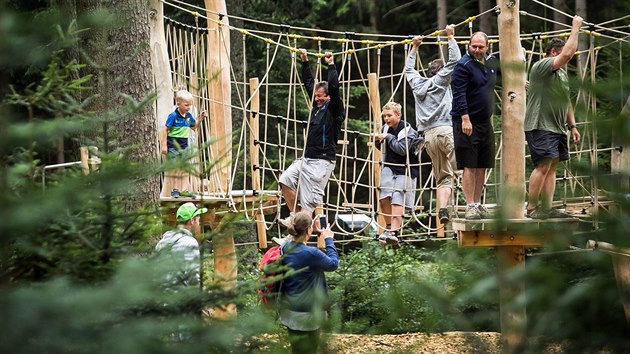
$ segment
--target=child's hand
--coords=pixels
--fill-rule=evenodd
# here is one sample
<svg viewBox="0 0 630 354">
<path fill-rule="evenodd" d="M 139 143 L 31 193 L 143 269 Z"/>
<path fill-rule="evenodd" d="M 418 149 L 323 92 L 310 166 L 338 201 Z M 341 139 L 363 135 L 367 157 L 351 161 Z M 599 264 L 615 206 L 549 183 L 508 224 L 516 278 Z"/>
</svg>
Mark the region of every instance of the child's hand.
<svg viewBox="0 0 630 354">
<path fill-rule="evenodd" d="M 202 112 L 201 110 L 200 116 L 201 118 L 200 119 L 206 118 L 207 116 L 207 112 L 208 111 L 204 110 Z"/>
</svg>

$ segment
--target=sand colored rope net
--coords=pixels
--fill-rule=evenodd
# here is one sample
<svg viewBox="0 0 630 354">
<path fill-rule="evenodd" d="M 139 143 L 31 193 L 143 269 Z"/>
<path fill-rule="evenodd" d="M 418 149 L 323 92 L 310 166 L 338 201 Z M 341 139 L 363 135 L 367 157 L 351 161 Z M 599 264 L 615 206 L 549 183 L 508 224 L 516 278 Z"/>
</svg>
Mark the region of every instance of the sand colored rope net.
<svg viewBox="0 0 630 354">
<path fill-rule="evenodd" d="M 365 239 L 371 226 L 367 224 L 357 230 L 338 220 L 337 215 L 363 215 L 377 221 L 378 192 L 374 177 L 379 166 L 372 143 L 372 134 L 380 129 L 380 122 L 372 117 L 386 101 L 393 100 L 403 105 L 403 118 L 415 126 L 415 111 L 406 108 L 413 103 L 403 71 L 405 59 L 410 48 L 410 36 L 391 36 L 318 30 L 323 36 L 304 35 L 315 30 L 263 22 L 242 18 L 245 27 L 254 22 L 268 26 L 266 31 L 224 25 L 221 21 L 224 15 L 209 18 L 198 13 L 206 11 L 177 0 L 163 2 L 194 17 L 196 25 L 191 27 L 166 18 L 165 29 L 173 84 L 177 88 L 186 88 L 194 94 L 197 109 L 207 109 L 213 102 L 232 108 L 233 117 L 243 117 L 239 126 L 234 126 L 233 157 L 227 191 L 217 172 L 219 156 L 209 143 L 214 121 L 212 112 L 197 132 L 194 148 L 198 153 L 192 162 L 199 166 L 191 176 L 192 190 L 201 195 L 215 195 L 235 201 L 228 212 L 239 212 L 252 219 L 264 207 L 274 211 L 258 222 L 263 223 L 266 230 L 277 227 L 276 221 L 285 210 L 280 199 L 274 206 L 262 205 L 266 195 L 279 195 L 278 178 L 293 160 L 302 156 L 308 125 L 309 105 L 312 101 L 303 88 L 300 76 L 300 59 L 296 54 L 298 47 L 317 48 L 308 53 L 318 82 L 325 73 L 322 63 L 323 51 L 333 51 L 340 78 L 341 94 L 346 110 L 346 118 L 340 136 L 336 166 L 326 190 L 323 210 L 337 231 L 353 239 Z M 575 205 L 585 213 L 608 206 L 605 196 L 592 176 L 579 172 L 578 165 L 589 164 L 597 168 L 599 158 L 616 150 L 599 141 L 593 120 L 597 115 L 596 99 L 590 91 L 580 90 L 575 97 L 574 105 L 583 107 L 588 114 L 577 118 L 583 138 L 579 145 L 571 147 L 571 157 L 560 174 L 559 198 L 555 203 L 566 206 Z M 434 221 L 436 189 L 430 162 L 424 153 L 419 165 L 405 166 L 409 169 L 419 169 L 421 177 L 416 190 L 416 207 L 405 215 L 403 228 L 410 231 L 402 235 L 409 241 L 421 239 L 439 230 Z M 615 27 L 604 27 L 614 21 L 591 26 L 581 34 L 589 38 L 590 47 L 585 52 L 588 63 L 578 72 L 583 81 L 596 81 L 598 51 L 617 43 L 628 43 L 629 34 Z M 208 56 L 217 55 L 206 50 L 209 35 L 224 38 L 231 32 L 241 33 L 242 43 L 231 43 L 242 46 L 243 62 L 223 62 L 220 68 L 208 68 Z M 556 36 L 568 36 L 568 30 L 522 35 L 521 41 L 524 48 L 528 67 L 542 56 L 546 39 Z M 210 99 L 208 81 L 217 70 L 229 70 L 234 96 L 231 102 L 217 102 Z M 498 200 L 502 151 L 497 147 L 496 168 L 488 170 L 483 198 L 490 205 Z M 472 23 L 481 16 L 491 15 L 495 8 L 458 23 L 458 41 L 461 51 L 465 50 L 469 33 L 460 27 L 467 26 L 472 30 Z M 246 69 L 251 59 L 264 59 L 266 70 L 257 74 L 258 84 L 254 87 Z M 430 30 L 424 36 L 423 45 L 436 46 L 435 53 L 447 43 L 438 30 Z M 247 194 L 256 196 L 260 202 L 249 208 L 238 210 L 236 199 Z M 249 53 L 246 41 L 264 42 L 265 52 Z M 275 70 L 288 72 L 288 81 L 273 82 L 271 73 Z M 200 24 L 201 20 L 219 23 L 218 30 L 210 31 Z M 456 188 L 453 199 L 455 211 L 461 203 L 461 188 Z M 368 116 L 358 116 L 356 107 L 370 106 Z M 495 116 L 496 142 L 501 140 L 500 120 Z M 376 73 L 378 85 L 369 85 L 368 73 Z M 380 90 L 380 102 L 374 102 L 369 90 Z M 428 60 L 418 60 L 418 71 L 424 72 Z M 490 36 L 491 53 L 495 48 L 498 38 Z M 253 97 L 258 97 L 258 107 L 252 109 Z M 243 76 L 237 77 L 235 69 L 239 65 Z M 522 11 L 521 16 L 536 16 Z M 291 64 L 278 68 L 279 62 Z"/>
</svg>

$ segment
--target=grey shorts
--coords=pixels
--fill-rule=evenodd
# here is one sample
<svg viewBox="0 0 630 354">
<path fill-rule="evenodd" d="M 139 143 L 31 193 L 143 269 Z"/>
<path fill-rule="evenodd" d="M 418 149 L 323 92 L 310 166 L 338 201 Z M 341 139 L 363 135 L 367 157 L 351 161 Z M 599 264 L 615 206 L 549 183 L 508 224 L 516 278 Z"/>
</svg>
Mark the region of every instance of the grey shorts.
<svg viewBox="0 0 630 354">
<path fill-rule="evenodd" d="M 323 204 L 324 190 L 335 166 L 334 162 L 327 160 L 307 158 L 295 160 L 280 176 L 279 182 L 297 192 L 297 199 L 302 209 L 312 212 L 316 207 Z M 299 179 L 299 189 L 298 186 L 298 177 Z"/>
<path fill-rule="evenodd" d="M 384 167 L 381 172 L 379 200 L 387 198 L 391 198 L 391 205 L 403 205 L 408 208 L 413 208 L 415 201 L 416 178 L 411 178 L 410 176 L 400 175 L 394 175 L 392 171 L 389 167 Z"/>
<path fill-rule="evenodd" d="M 453 183 L 456 167 L 454 144 L 453 131 L 452 126 L 441 126 L 429 129 L 424 132 L 425 142 L 425 148 L 432 161 L 433 172 L 437 188 L 444 187 L 453 188 Z"/>
</svg>

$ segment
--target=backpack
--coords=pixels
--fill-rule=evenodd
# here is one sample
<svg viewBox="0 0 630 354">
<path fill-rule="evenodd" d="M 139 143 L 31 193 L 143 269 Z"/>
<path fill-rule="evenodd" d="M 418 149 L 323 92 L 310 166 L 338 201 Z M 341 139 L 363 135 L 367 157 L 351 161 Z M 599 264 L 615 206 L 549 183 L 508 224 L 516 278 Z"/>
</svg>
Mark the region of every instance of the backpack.
<svg viewBox="0 0 630 354">
<path fill-rule="evenodd" d="M 280 269 L 282 266 L 280 260 L 283 253 L 281 248 L 278 246 L 274 246 L 265 252 L 260 262 L 259 267 L 262 273 L 258 280 L 258 281 L 264 285 L 259 291 L 261 298 L 263 304 L 268 307 L 273 308 L 276 304 L 280 294 L 282 284 L 282 280 L 274 281 L 270 278 L 284 274 Z"/>
</svg>

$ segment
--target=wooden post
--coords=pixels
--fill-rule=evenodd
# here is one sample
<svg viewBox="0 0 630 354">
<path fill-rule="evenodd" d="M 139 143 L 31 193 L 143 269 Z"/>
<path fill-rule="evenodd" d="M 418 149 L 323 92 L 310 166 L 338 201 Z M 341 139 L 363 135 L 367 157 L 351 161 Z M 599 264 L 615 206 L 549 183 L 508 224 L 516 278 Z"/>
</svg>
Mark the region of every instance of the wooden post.
<svg viewBox="0 0 630 354">
<path fill-rule="evenodd" d="M 626 140 L 624 138 L 617 129 L 613 129 L 612 134 L 612 147 L 617 149 L 612 150 L 611 155 L 611 171 L 613 176 L 618 175 L 618 191 L 630 191 L 630 180 L 627 176 L 630 171 L 630 143 Z M 623 109 L 622 110 L 621 115 L 627 117 L 630 113 L 630 96 L 629 96 Z"/>
<path fill-rule="evenodd" d="M 153 76 L 157 92 L 156 111 L 157 119 L 156 119 L 158 131 L 161 132 L 159 129 L 163 127 L 168 116 L 173 111 L 173 86 L 164 27 L 163 4 L 161 0 L 149 0 L 150 13 L 150 45 Z"/>
<path fill-rule="evenodd" d="M 250 157 L 251 165 L 250 163 L 251 182 L 253 193 L 261 189 L 259 154 L 258 151 L 259 131 L 259 89 L 258 91 L 259 83 L 258 78 L 251 78 L 249 81 L 249 86 L 251 99 L 250 106 L 250 115 L 249 119 L 250 123 L 250 137 L 249 141 Z M 255 213 L 256 224 L 259 246 L 259 248 L 267 248 L 267 243 L 265 221 L 263 210 L 261 209 Z M 262 204 L 259 205 L 262 209 Z"/>
<path fill-rule="evenodd" d="M 89 155 L 88 148 L 86 147 L 80 147 L 80 157 L 81 161 L 82 171 L 84 175 L 88 175 L 90 170 L 89 169 Z"/>
<path fill-rule="evenodd" d="M 206 14 L 209 19 L 208 24 L 208 60 L 206 76 L 209 80 L 209 115 L 211 124 L 210 131 L 211 150 L 214 158 L 218 163 L 214 166 L 213 171 L 217 175 L 221 190 L 213 190 L 210 192 L 227 192 L 229 188 L 231 175 L 232 129 L 231 99 L 230 62 L 230 34 L 228 29 L 229 21 L 228 16 L 217 17 L 216 13 L 227 15 L 225 0 L 205 0 Z"/>
<path fill-rule="evenodd" d="M 500 11 L 498 18 L 499 48 L 501 54 L 501 69 L 503 82 L 502 103 L 502 147 L 501 172 L 500 217 L 512 219 L 524 218 L 525 182 L 525 168 L 524 123 L 526 96 L 525 89 L 526 70 L 524 52 L 520 42 L 519 0 L 497 0 Z M 507 352 L 515 352 L 525 340 L 526 320 L 526 310 L 519 298 L 524 296 L 524 280 L 520 277 L 509 277 L 510 273 L 525 266 L 524 246 L 497 247 L 500 296 L 500 312 L 502 339 Z"/>
<path fill-rule="evenodd" d="M 619 248 L 609 243 L 591 240 L 588 240 L 586 247 L 590 249 L 594 249 L 611 254 L 614 272 L 618 290 L 620 295 L 627 321 L 630 323 L 630 249 L 624 248 Z"/>
<path fill-rule="evenodd" d="M 378 78 L 376 73 L 368 73 L 368 87 L 370 98 L 374 128 L 373 134 L 380 133 L 380 128 L 382 124 L 379 86 L 378 83 Z M 374 174 L 374 184 L 378 187 L 380 184 L 381 170 L 380 166 L 381 158 L 381 151 L 376 148 L 372 139 L 372 162 Z M 378 202 L 378 194 L 377 196 L 376 208 L 377 210 L 377 215 L 378 233 L 380 234 L 383 230 L 383 226 L 386 225 L 384 217 L 380 211 L 380 205 Z"/>
<path fill-rule="evenodd" d="M 227 15 L 220 18 L 215 14 L 227 14 L 225 0 L 205 0 L 206 15 L 209 19 L 208 24 L 209 33 L 208 38 L 208 61 L 206 77 L 215 79 L 209 81 L 209 115 L 211 124 L 210 129 L 210 141 L 214 142 L 211 148 L 213 156 L 218 162 L 213 169 L 218 178 L 220 185 L 210 192 L 221 192 L 226 193 L 229 189 L 231 172 L 232 125 L 231 106 L 231 88 L 229 64 L 230 48 L 229 33 L 223 25 L 230 25 Z M 233 235 L 226 231 L 221 233 L 213 241 L 215 260 L 215 275 L 214 279 L 226 289 L 231 289 L 236 286 L 237 264 Z M 228 318 L 236 316 L 236 307 L 233 303 L 222 309 L 216 310 L 216 316 L 220 318 Z"/>
<path fill-rule="evenodd" d="M 150 30 L 150 39 L 151 61 L 154 81 L 157 93 L 156 107 L 156 128 L 158 132 L 158 138 L 161 145 L 161 134 L 167 118 L 170 113 L 173 109 L 173 86 L 164 26 L 163 3 L 158 0 L 149 0 Z M 172 173 L 166 172 L 164 176 L 161 193 L 161 197 L 169 197 L 172 189 L 175 185 L 173 179 L 175 177 Z"/>
<path fill-rule="evenodd" d="M 234 239 L 232 233 L 219 227 L 220 232 L 216 232 L 213 239 L 214 265 L 214 275 L 213 279 L 216 284 L 227 290 L 236 288 L 237 268 L 238 267 L 235 248 Z M 227 319 L 234 318 L 237 313 L 235 304 L 228 304 L 221 308 L 215 308 L 215 316 L 218 318 Z"/>
</svg>

